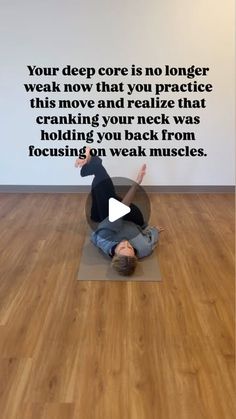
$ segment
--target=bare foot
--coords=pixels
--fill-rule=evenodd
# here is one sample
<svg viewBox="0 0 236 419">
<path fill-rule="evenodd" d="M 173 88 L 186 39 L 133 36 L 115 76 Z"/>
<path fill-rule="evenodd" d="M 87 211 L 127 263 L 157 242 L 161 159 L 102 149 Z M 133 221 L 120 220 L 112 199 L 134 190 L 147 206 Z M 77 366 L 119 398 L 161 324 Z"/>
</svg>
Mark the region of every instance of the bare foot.
<svg viewBox="0 0 236 419">
<path fill-rule="evenodd" d="M 76 168 L 81 167 L 90 161 L 91 157 L 90 152 L 90 148 L 88 147 L 86 147 L 85 157 L 86 156 L 84 159 L 80 158 L 80 157 L 76 159 L 74 167 L 75 166 Z"/>
<path fill-rule="evenodd" d="M 144 164 L 141 168 L 136 179 L 136 182 L 139 184 L 141 184 L 144 176 L 145 176 L 146 172 L 146 164 Z"/>
</svg>

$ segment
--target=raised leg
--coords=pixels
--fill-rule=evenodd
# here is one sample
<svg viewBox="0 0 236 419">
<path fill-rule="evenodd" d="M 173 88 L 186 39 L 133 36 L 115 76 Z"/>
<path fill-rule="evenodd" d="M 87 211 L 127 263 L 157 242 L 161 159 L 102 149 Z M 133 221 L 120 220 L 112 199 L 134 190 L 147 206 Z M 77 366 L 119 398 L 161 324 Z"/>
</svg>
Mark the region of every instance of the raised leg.
<svg viewBox="0 0 236 419">
<path fill-rule="evenodd" d="M 108 217 L 109 201 L 110 198 L 114 198 L 122 202 L 122 198 L 117 195 L 112 180 L 106 170 L 102 164 L 102 159 L 96 156 L 90 158 L 87 163 L 82 165 L 80 173 L 82 177 L 94 175 L 94 177 L 91 188 L 92 203 L 91 204 L 91 219 L 96 222 L 100 222 Z M 136 224 L 142 227 L 145 226 L 145 222 L 142 213 L 138 207 L 134 204 L 130 204 L 131 212 L 124 217 L 125 220 L 134 222 Z"/>
<path fill-rule="evenodd" d="M 102 160 L 98 157 L 92 157 L 88 163 L 81 167 L 81 177 L 92 175 L 94 175 L 91 190 L 92 199 L 91 210 L 91 218 L 93 221 L 100 222 L 108 216 L 108 202 L 110 198 L 117 198 L 114 186 L 112 181 L 110 177 L 105 169 L 102 164 Z"/>
</svg>

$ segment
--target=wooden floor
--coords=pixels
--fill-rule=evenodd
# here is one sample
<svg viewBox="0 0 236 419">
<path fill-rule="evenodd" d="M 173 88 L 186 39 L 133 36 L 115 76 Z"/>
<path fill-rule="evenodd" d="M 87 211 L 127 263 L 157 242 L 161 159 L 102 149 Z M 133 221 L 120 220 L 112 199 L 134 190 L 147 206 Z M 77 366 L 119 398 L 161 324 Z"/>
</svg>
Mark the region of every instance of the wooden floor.
<svg viewBox="0 0 236 419">
<path fill-rule="evenodd" d="M 166 227 L 156 252 L 158 256 L 163 279 L 162 283 L 126 282 L 80 282 L 76 280 L 82 246 L 86 229 L 84 210 L 86 195 L 64 194 L 0 194 L 0 418 L 5 419 L 229 419 L 234 418 L 234 196 L 201 194 L 151 195 L 152 211 L 152 223 Z"/>
</svg>

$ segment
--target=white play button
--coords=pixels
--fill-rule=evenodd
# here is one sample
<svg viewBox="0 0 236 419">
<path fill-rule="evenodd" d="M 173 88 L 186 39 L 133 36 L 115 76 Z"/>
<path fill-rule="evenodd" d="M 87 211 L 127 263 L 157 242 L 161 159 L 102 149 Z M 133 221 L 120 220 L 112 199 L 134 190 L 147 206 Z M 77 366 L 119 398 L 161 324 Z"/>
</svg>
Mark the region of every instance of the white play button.
<svg viewBox="0 0 236 419">
<path fill-rule="evenodd" d="M 129 207 L 121 202 L 113 198 L 110 198 L 109 201 L 109 221 L 112 222 L 113 222 L 127 214 L 131 211 Z"/>
</svg>

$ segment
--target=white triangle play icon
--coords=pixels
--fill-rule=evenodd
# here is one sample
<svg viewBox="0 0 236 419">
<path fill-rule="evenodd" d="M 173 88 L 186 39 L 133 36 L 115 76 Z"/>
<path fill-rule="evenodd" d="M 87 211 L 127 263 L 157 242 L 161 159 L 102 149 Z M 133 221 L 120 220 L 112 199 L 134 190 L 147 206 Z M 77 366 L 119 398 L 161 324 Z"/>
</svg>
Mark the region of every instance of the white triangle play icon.
<svg viewBox="0 0 236 419">
<path fill-rule="evenodd" d="M 129 207 L 121 202 L 113 198 L 110 198 L 109 201 L 109 217 L 108 217 L 110 222 L 113 222 L 127 214 L 131 211 Z"/>
</svg>

